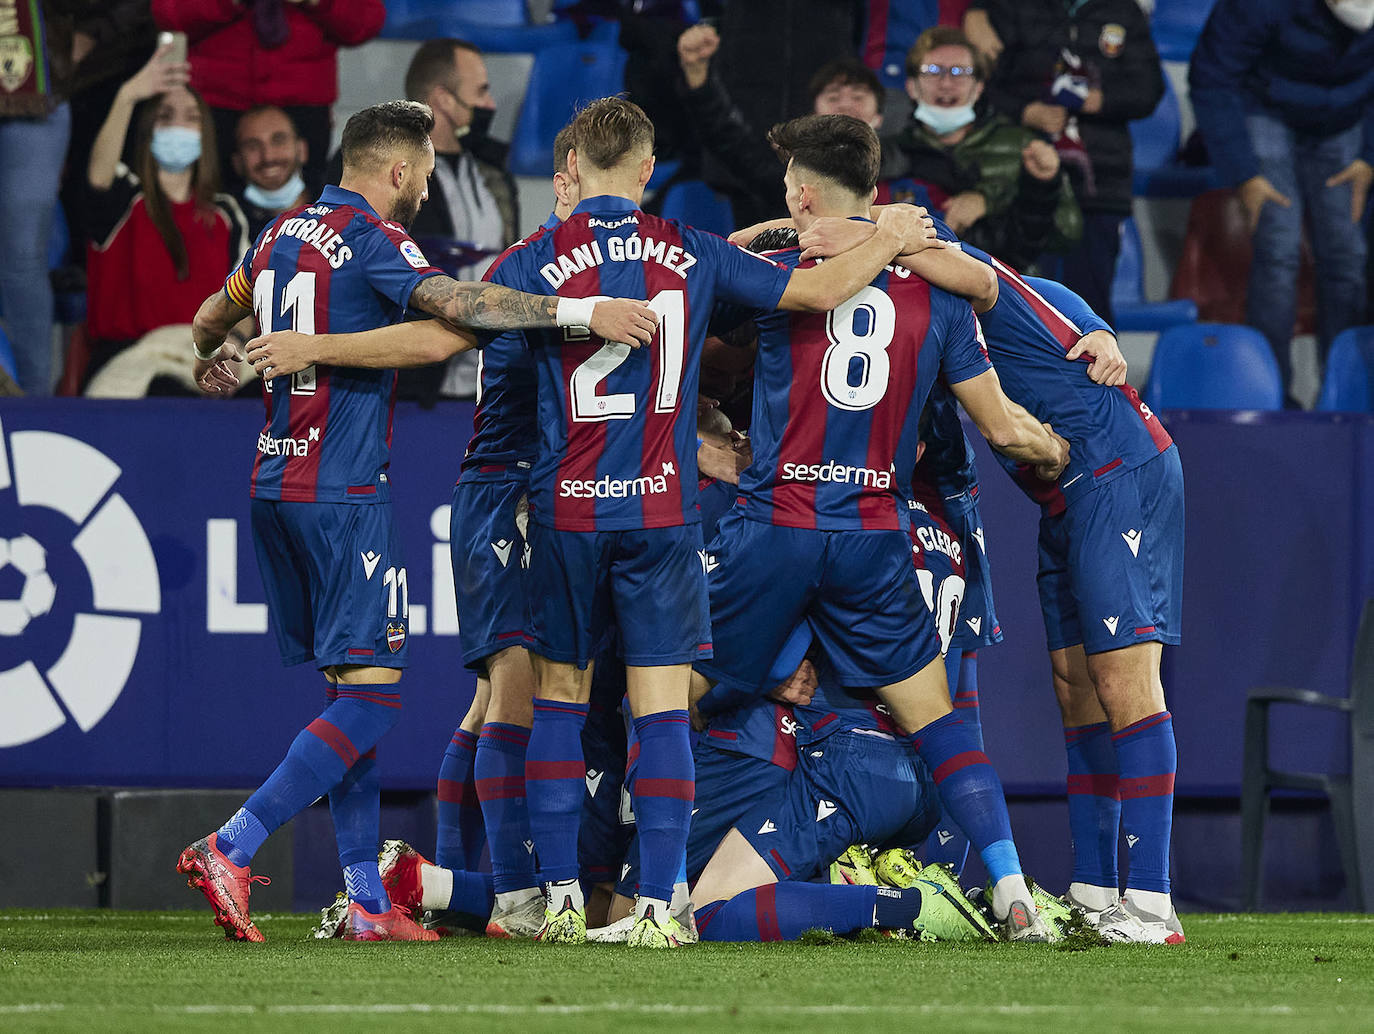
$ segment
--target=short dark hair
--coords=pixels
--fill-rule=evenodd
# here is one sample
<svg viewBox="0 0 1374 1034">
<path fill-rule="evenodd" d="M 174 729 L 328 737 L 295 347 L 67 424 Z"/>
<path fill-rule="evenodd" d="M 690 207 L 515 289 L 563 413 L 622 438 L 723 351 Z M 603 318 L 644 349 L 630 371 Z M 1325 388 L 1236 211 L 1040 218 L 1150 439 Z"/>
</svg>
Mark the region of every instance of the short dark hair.
<svg viewBox="0 0 1374 1034">
<path fill-rule="evenodd" d="M 768 138 L 783 163 L 792 162 L 833 181 L 857 196 L 867 196 L 877 183 L 881 148 L 876 133 L 868 124 L 851 116 L 842 114 L 818 115 L 812 114 L 776 125 L 769 131 Z"/>
<path fill-rule="evenodd" d="M 407 71 L 404 84 L 407 98 L 416 101 L 423 101 L 435 85 L 447 86 L 454 74 L 454 59 L 456 50 L 465 50 L 480 56 L 482 51 L 475 45 L 463 39 L 450 37 L 430 39 L 422 43 L 413 56 Z"/>
<path fill-rule="evenodd" d="M 967 48 L 970 52 L 974 76 L 977 81 L 985 81 L 989 71 L 987 62 L 962 30 L 956 26 L 938 25 L 927 29 L 918 37 L 908 52 L 905 68 L 906 75 L 911 78 L 918 78 L 920 68 L 929 52 L 937 47 L 953 45 Z"/>
<path fill-rule="evenodd" d="M 553 147 L 553 174 L 568 172 L 567 161 L 568 152 L 573 148 L 573 133 L 571 124 L 563 127 L 556 136 Z"/>
<path fill-rule="evenodd" d="M 864 88 L 873 94 L 878 108 L 881 109 L 885 98 L 885 90 L 877 74 L 862 62 L 855 58 L 840 58 L 828 62 L 819 68 L 810 80 L 809 87 L 809 95 L 813 104 L 818 96 L 833 85 L 851 85 Z"/>
<path fill-rule="evenodd" d="M 269 112 L 275 112 L 280 114 L 285 118 L 291 129 L 293 135 L 299 138 L 300 132 L 296 122 L 286 110 L 277 105 L 264 103 L 252 106 L 240 114 L 235 124 L 235 144 L 237 144 L 237 134 L 239 128 L 244 121 L 251 117 Z"/>
<path fill-rule="evenodd" d="M 612 169 L 636 149 L 646 149 L 652 153 L 654 142 L 654 127 L 647 115 L 638 105 L 622 96 L 612 96 L 593 101 L 580 110 L 569 125 L 572 137 L 572 149 L 576 151 L 580 161 L 587 160 L 598 169 Z"/>
<path fill-rule="evenodd" d="M 341 151 L 345 170 L 374 167 L 391 161 L 398 151 L 423 151 L 434 126 L 434 116 L 427 104 L 409 100 L 396 100 L 377 104 L 356 113 L 348 119 L 342 134 Z"/>
<path fill-rule="evenodd" d="M 761 231 L 748 243 L 747 250 L 757 253 L 790 249 L 799 247 L 799 235 L 794 226 L 774 226 Z"/>
</svg>

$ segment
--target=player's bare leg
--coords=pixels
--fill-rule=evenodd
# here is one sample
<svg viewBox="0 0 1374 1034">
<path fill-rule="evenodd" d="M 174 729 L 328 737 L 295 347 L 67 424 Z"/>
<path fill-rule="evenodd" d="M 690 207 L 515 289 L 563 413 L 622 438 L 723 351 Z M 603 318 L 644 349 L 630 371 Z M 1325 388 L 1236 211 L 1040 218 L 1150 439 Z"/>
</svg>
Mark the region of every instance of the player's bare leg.
<svg viewBox="0 0 1374 1034">
<path fill-rule="evenodd" d="M 1037 912 L 1017 856 L 1000 780 L 972 735 L 953 712 L 949 696 L 944 658 L 936 655 L 924 668 L 901 682 L 880 688 L 878 693 L 894 719 L 932 770 L 945 810 L 958 823 L 980 855 L 993 881 L 993 914 L 1005 925 L 1009 939 L 1045 940 L 1049 935 Z"/>
<path fill-rule="evenodd" d="M 776 876 L 766 862 L 738 829 L 732 827 L 726 834 L 703 870 L 693 889 L 693 898 L 703 904 L 730 899 L 739 893 L 775 882 Z"/>
</svg>

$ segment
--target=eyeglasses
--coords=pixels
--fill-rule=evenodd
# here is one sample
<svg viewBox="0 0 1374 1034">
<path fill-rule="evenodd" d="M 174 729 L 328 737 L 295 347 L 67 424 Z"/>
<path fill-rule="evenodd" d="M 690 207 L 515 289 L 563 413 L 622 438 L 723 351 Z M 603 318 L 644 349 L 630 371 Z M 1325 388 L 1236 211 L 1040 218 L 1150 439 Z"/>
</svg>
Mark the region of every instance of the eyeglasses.
<svg viewBox="0 0 1374 1034">
<path fill-rule="evenodd" d="M 959 65 L 943 66 L 938 64 L 928 63 L 919 66 L 919 73 L 921 77 L 934 79 L 947 76 L 957 80 L 974 75 L 975 71 L 974 67 L 970 65 Z"/>
</svg>

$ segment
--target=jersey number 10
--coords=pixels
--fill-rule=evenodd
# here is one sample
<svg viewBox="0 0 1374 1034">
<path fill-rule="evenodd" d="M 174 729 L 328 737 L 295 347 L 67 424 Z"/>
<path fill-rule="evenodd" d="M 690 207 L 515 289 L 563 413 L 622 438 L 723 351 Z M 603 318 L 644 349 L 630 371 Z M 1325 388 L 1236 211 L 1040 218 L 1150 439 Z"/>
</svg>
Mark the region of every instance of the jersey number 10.
<svg viewBox="0 0 1374 1034">
<path fill-rule="evenodd" d="M 636 411 L 636 397 L 633 391 L 599 395 L 597 388 L 612 372 L 626 362 L 632 352 L 631 345 L 617 342 L 607 342 L 574 369 L 569 381 L 569 396 L 572 420 L 576 422 L 591 422 L 631 419 Z M 655 337 L 659 359 L 659 377 L 653 408 L 654 413 L 672 413 L 678 406 L 685 354 L 685 292 L 664 290 L 645 303 L 659 316 L 659 325 Z M 588 338 L 587 332 L 565 328 L 564 339 L 570 342 Z"/>
<path fill-rule="evenodd" d="M 276 271 L 270 268 L 260 271 L 254 283 L 254 310 L 261 332 L 266 333 L 274 329 L 273 320 L 276 315 L 291 315 L 291 329 L 300 333 L 315 334 L 316 272 L 300 271 L 291 277 L 282 291 L 279 309 L 274 303 L 275 295 Z M 316 371 L 313 365 L 292 375 L 290 391 L 294 395 L 313 395 L 316 391 Z M 264 378 L 265 389 L 271 392 L 273 380 Z"/>
</svg>

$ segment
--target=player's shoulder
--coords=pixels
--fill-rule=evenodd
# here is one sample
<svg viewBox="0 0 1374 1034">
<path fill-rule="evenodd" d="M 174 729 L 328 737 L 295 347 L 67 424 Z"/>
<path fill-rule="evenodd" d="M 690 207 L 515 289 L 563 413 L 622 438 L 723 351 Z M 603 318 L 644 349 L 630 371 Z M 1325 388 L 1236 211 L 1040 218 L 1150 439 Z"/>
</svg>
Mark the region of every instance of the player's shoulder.
<svg viewBox="0 0 1374 1034">
<path fill-rule="evenodd" d="M 551 239 L 552 234 L 549 227 L 542 226 L 526 237 L 516 241 L 503 250 L 493 261 L 483 278 L 489 280 L 510 260 L 514 260 L 514 265 L 518 265 L 522 259 L 533 254 Z"/>
</svg>

